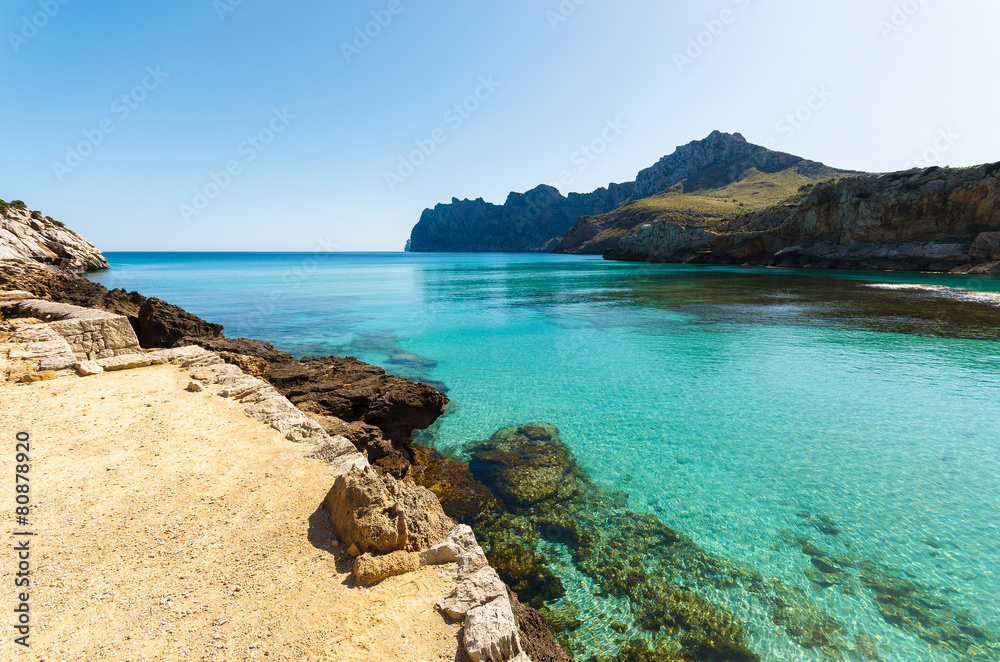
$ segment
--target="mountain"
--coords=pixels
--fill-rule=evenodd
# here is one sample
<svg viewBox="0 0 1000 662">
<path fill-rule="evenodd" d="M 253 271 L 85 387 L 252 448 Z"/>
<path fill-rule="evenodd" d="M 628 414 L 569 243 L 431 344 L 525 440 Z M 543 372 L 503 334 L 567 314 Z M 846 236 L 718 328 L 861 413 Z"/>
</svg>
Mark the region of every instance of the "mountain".
<svg viewBox="0 0 1000 662">
<path fill-rule="evenodd" d="M 816 185 L 796 204 L 782 204 L 736 216 L 710 228 L 661 219 L 642 225 L 605 255 L 610 259 L 668 262 L 717 263 L 832 268 L 897 269 L 993 274 L 1000 273 L 1000 163 L 969 168 L 930 168 L 878 175 L 864 175 Z"/>
<path fill-rule="evenodd" d="M 457 200 L 425 210 L 411 234 L 409 245 L 414 252 L 488 251 L 601 253 L 615 247 L 622 236 L 652 218 L 664 217 L 679 221 L 711 224 L 746 211 L 759 209 L 797 194 L 800 188 L 819 181 L 858 173 L 833 169 L 818 163 L 749 143 L 741 135 L 715 131 L 704 140 L 691 142 L 642 172 L 631 183 L 613 184 L 590 193 L 571 193 L 565 197 L 553 187 L 543 185 L 523 194 L 511 193 L 503 206 L 481 200 Z"/>
</svg>

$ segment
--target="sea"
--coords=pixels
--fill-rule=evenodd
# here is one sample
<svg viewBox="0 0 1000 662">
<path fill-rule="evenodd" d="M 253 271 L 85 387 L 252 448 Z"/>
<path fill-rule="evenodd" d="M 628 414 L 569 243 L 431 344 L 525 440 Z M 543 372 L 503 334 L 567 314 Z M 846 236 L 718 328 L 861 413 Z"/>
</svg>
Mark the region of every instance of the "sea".
<svg viewBox="0 0 1000 662">
<path fill-rule="evenodd" d="M 877 659 L 902 662 L 1000 659 L 1000 424 L 1000 278 L 892 272 L 824 271 L 612 262 L 597 257 L 524 254 L 296 253 L 106 253 L 112 269 L 89 276 L 99 283 L 156 296 L 226 328 L 226 336 L 266 340 L 297 356 L 351 355 L 405 377 L 434 383 L 451 398 L 447 413 L 416 440 L 462 460 L 465 444 L 486 438 L 504 426 L 540 421 L 553 425 L 595 483 L 628 494 L 628 508 L 654 516 L 705 550 L 798 589 L 863 642 L 846 654 L 793 643 L 784 626 L 753 609 L 738 591 L 715 596 L 746 623 L 750 646 L 765 660 Z M 922 588 L 926 604 L 946 603 L 957 628 L 987 634 L 964 653 L 921 635 L 919 609 L 894 623 L 871 592 L 811 582 L 812 558 L 790 542 L 790 533 L 871 562 Z M 562 579 L 584 622 L 571 636 L 595 656 L 611 650 L 600 617 L 606 601 L 586 578 L 567 571 Z M 834 522 L 835 538 L 807 523 Z"/>
</svg>

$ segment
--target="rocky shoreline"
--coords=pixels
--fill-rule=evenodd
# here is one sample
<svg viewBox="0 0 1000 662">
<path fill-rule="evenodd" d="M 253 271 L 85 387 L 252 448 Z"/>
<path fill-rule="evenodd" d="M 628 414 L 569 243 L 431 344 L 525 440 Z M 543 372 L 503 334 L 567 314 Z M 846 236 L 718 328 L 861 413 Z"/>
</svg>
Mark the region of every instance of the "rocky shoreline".
<svg viewBox="0 0 1000 662">
<path fill-rule="evenodd" d="M 387 374 L 384 370 L 349 357 L 308 357 L 300 360 L 266 342 L 225 338 L 222 328 L 167 302 L 118 289 L 112 291 L 79 275 L 84 269 L 108 265 L 93 247 L 77 237 L 57 261 L 40 261 L 35 254 L 14 253 L 0 262 L 0 319 L 10 328 L 11 358 L 33 362 L 36 368 L 10 375 L 11 379 L 27 382 L 56 378 L 58 371 L 75 370 L 80 376 L 172 363 L 190 371 L 193 390 L 216 387 L 220 396 L 243 402 L 249 415 L 271 425 L 292 441 L 312 444 L 312 456 L 339 467 L 338 479 L 323 502 L 340 543 L 353 558 L 356 584 L 367 585 L 428 565 L 457 563 L 455 591 L 439 600 L 438 609 L 450 618 L 465 622 L 465 647 L 471 660 L 517 660 L 521 662 L 564 662 L 570 659 L 562 652 L 540 613 L 522 605 L 489 565 L 470 528 L 461 528 L 443 512 L 435 495 L 414 482 L 411 476 L 415 455 L 409 444 L 414 430 L 429 427 L 444 411 L 449 398 L 432 387 Z M 4 216 L 3 230 L 31 242 L 41 230 L 31 225 L 32 211 Z"/>
</svg>

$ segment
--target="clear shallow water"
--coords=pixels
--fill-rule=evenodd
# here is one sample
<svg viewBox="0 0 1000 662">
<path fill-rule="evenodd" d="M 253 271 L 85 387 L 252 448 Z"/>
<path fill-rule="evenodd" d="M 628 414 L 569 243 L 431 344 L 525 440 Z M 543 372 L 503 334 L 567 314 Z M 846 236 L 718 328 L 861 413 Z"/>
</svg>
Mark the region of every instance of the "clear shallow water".
<svg viewBox="0 0 1000 662">
<path fill-rule="evenodd" d="M 351 354 L 401 375 L 444 383 L 452 400 L 448 413 L 421 439 L 455 455 L 470 440 L 487 438 L 500 427 L 532 421 L 551 422 L 596 481 L 629 493 L 631 508 L 652 513 L 708 550 L 804 589 L 823 610 L 872 637 L 883 660 L 950 660 L 959 658 L 887 624 L 864 591 L 853 596 L 808 582 L 809 557 L 787 543 L 788 532 L 807 537 L 831 552 L 878 560 L 897 573 L 932 588 L 979 625 L 1000 633 L 1000 324 L 1000 307 L 952 300 L 935 290 L 875 288 L 872 283 L 913 283 L 1000 292 L 1000 281 L 911 274 L 813 272 L 614 263 L 588 257 L 517 255 L 107 254 L 113 268 L 93 280 L 165 299 L 226 328 L 227 335 L 265 339 L 297 355 Z M 750 624 L 752 646 L 764 659 L 819 660 L 822 652 L 797 646 L 737 593 L 723 591 L 711 596 Z M 586 619 L 580 637 L 596 650 L 611 636 L 597 619 Z M 567 564 L 563 583 L 578 603 L 592 587 Z M 803 511 L 832 518 L 841 534 L 825 537 L 798 514 Z M 613 600 L 595 598 L 589 603 L 596 613 L 623 608 Z"/>
</svg>

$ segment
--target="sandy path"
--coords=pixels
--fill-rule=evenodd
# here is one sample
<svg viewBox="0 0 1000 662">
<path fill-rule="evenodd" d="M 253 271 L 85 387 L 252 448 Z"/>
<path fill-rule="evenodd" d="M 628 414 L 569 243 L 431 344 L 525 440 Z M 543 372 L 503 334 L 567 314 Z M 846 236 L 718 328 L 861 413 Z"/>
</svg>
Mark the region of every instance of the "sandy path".
<svg viewBox="0 0 1000 662">
<path fill-rule="evenodd" d="M 187 393 L 188 376 L 171 365 L 81 378 L 70 376 L 35 384 L 0 383 L 0 511 L 7 539 L 13 530 L 14 434 L 26 427 L 32 436 L 32 529 L 36 531 L 32 645 L 30 655 L 15 658 L 49 660 L 333 660 L 340 662 L 456 660 L 458 626 L 445 624 L 432 603 L 455 585 L 436 568 L 389 580 L 372 589 L 352 588 L 345 554 L 332 547 L 330 527 L 318 507 L 333 481 L 333 467 L 301 457 L 306 450 L 245 415 L 238 405 L 209 393 Z M 14 633 L 6 626 L 0 634 L 0 659 L 15 659 Z M 4 554 L 2 575 L 12 575 L 12 556 Z"/>
</svg>

